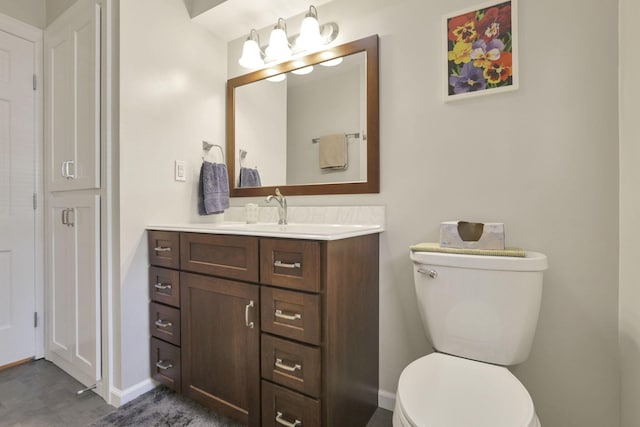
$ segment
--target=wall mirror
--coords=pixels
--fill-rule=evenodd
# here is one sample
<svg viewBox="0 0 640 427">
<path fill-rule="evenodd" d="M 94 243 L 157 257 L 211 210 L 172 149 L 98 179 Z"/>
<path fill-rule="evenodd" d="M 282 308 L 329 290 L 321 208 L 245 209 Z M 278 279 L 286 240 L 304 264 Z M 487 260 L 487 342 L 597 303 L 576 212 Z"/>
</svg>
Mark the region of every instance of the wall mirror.
<svg viewBox="0 0 640 427">
<path fill-rule="evenodd" d="M 232 197 L 271 195 L 277 186 L 286 195 L 379 193 L 379 105 L 378 82 L 378 35 L 369 37 L 317 52 L 228 80 L 227 85 L 227 163 L 230 180 L 230 193 Z"/>
</svg>

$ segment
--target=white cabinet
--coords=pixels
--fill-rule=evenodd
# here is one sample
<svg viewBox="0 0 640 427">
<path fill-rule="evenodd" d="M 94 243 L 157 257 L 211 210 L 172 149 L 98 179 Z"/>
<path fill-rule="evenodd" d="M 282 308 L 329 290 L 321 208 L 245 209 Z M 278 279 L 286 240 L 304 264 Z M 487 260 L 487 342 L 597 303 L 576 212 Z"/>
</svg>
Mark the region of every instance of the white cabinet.
<svg viewBox="0 0 640 427">
<path fill-rule="evenodd" d="M 62 15 L 45 30 L 45 167 L 47 191 L 56 191 L 100 188 L 100 9 L 94 0 L 80 0 Z"/>
<path fill-rule="evenodd" d="M 101 378 L 100 308 L 100 200 L 99 196 L 91 192 L 74 192 L 70 193 L 55 193 L 50 196 L 46 221 L 47 235 L 47 332 L 47 357 L 86 386 L 94 384 Z"/>
</svg>

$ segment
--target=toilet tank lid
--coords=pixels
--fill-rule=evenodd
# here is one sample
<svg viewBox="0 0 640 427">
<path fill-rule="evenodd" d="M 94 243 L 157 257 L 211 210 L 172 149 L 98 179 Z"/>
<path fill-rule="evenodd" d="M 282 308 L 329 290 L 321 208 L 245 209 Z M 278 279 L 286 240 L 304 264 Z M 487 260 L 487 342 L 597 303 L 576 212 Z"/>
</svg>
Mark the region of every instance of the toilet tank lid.
<svg viewBox="0 0 640 427">
<path fill-rule="evenodd" d="M 524 271 L 528 272 L 543 271 L 548 268 L 547 256 L 538 252 L 526 251 L 525 257 L 510 257 L 460 254 L 456 254 L 436 252 L 424 252 L 410 251 L 410 257 L 415 263 L 429 265 L 476 269 L 482 269 L 504 271 Z"/>
</svg>

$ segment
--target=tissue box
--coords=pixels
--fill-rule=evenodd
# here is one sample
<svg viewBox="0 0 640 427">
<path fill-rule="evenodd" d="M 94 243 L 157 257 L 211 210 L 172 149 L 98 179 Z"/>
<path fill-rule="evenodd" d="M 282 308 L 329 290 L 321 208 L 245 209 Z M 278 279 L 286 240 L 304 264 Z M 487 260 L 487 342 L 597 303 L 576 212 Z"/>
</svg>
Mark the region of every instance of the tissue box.
<svg viewBox="0 0 640 427">
<path fill-rule="evenodd" d="M 504 223 L 475 223 L 463 221 L 447 221 L 440 224 L 440 246 L 444 248 L 483 249 L 490 249 L 505 250 Z"/>
</svg>

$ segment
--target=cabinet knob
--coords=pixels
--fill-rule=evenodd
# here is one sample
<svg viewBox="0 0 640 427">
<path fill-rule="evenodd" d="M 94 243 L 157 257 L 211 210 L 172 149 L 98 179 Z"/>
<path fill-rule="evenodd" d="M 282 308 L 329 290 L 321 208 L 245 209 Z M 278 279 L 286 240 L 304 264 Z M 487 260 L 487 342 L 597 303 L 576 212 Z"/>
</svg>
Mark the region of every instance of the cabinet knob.
<svg viewBox="0 0 640 427">
<path fill-rule="evenodd" d="M 169 283 L 170 284 L 164 284 L 160 282 L 158 284 L 157 282 L 154 286 L 156 289 L 161 290 L 171 289 L 172 287 L 173 286 Z"/>
<path fill-rule="evenodd" d="M 276 260 L 274 263 L 274 267 L 280 267 L 292 269 L 298 268 L 299 270 L 301 267 L 301 263 L 297 262 L 293 263 L 285 263 L 279 260 Z"/>
<path fill-rule="evenodd" d="M 250 308 L 254 307 L 254 301 L 252 300 L 251 299 L 250 303 L 245 306 L 245 322 L 246 326 L 250 328 L 254 328 L 254 322 L 250 322 L 249 319 L 249 312 Z"/>
<path fill-rule="evenodd" d="M 281 318 L 287 320 L 297 320 L 302 318 L 302 315 L 298 313 L 288 314 L 279 309 L 277 309 L 274 314 L 276 318 Z"/>
<path fill-rule="evenodd" d="M 159 246 L 154 248 L 154 251 L 159 252 L 169 252 L 171 251 L 171 247 L 165 247 Z"/>
<path fill-rule="evenodd" d="M 301 421 L 297 419 L 296 418 L 294 422 L 291 422 L 285 419 L 283 413 L 278 411 L 275 420 L 278 423 L 287 427 L 299 427 L 302 425 L 302 421 Z"/>
<path fill-rule="evenodd" d="M 72 160 L 67 160 L 61 163 L 61 173 L 62 177 L 69 179 L 74 179 L 75 177 L 75 173 L 70 172 L 70 165 L 74 165 L 75 167 L 75 162 Z"/>
<path fill-rule="evenodd" d="M 163 328 L 167 328 L 172 326 L 172 322 L 163 320 L 162 319 L 158 319 L 153 323 L 157 326 Z"/>
<path fill-rule="evenodd" d="M 282 359 L 276 357 L 275 366 L 283 370 L 290 372 L 294 372 L 297 370 L 301 370 L 302 366 L 299 364 L 294 364 L 292 365 L 284 363 Z"/>
<path fill-rule="evenodd" d="M 172 363 L 161 360 L 159 360 L 156 364 L 155 366 L 162 370 L 166 370 L 172 368 L 173 366 L 173 364 Z"/>
</svg>

